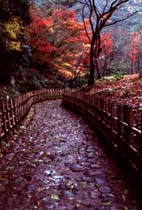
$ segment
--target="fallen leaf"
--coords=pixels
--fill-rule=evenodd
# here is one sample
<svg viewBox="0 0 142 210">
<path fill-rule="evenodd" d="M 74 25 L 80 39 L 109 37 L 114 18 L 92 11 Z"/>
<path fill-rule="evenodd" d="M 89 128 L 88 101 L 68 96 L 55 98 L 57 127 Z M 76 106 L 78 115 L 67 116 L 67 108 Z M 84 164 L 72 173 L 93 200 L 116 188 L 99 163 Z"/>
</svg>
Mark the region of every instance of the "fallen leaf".
<svg viewBox="0 0 142 210">
<path fill-rule="evenodd" d="M 56 194 L 51 194 L 51 199 L 54 200 L 60 200 L 59 196 Z"/>
<path fill-rule="evenodd" d="M 87 182 L 82 182 L 81 184 L 83 189 L 86 189 L 87 185 Z"/>
<path fill-rule="evenodd" d="M 77 202 L 76 207 L 79 208 L 80 206 L 79 202 L 78 204 Z"/>
<path fill-rule="evenodd" d="M 122 197 L 123 201 L 126 201 L 126 195 L 123 194 Z"/>
<path fill-rule="evenodd" d="M 108 206 L 112 204 L 111 203 L 110 201 L 108 202 L 104 202 L 103 204 L 104 206 Z"/>
<path fill-rule="evenodd" d="M 3 154 L 1 152 L 0 154 L 0 158 L 3 158 Z"/>
<path fill-rule="evenodd" d="M 128 210 L 128 207 L 124 206 L 123 207 L 124 210 Z"/>
</svg>

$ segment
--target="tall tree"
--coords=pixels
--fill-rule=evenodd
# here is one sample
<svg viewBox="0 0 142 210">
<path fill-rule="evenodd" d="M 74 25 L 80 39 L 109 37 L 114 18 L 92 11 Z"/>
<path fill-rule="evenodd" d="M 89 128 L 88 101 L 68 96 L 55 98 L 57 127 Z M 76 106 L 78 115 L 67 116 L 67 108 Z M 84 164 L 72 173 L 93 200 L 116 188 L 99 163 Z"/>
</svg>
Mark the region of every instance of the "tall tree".
<svg viewBox="0 0 142 210">
<path fill-rule="evenodd" d="M 42 9 L 38 14 L 39 9 L 31 8 L 31 13 L 32 21 L 31 25 L 27 27 L 26 34 L 27 44 L 33 48 L 33 60 L 36 61 L 37 56 L 39 60 L 44 63 L 51 66 L 61 72 L 64 72 L 72 77 L 72 76 L 76 75 L 76 71 L 80 72 L 82 59 L 81 59 L 85 53 L 86 49 L 85 44 L 89 42 L 85 34 L 83 23 L 79 21 L 76 16 L 76 12 L 73 10 L 57 9 L 53 9 L 50 15 L 44 16 Z M 41 16 L 38 15 L 41 14 Z"/>
<path fill-rule="evenodd" d="M 126 16 L 120 18 L 120 15 L 118 15 L 118 19 L 116 16 L 114 19 L 114 15 L 117 14 L 116 12 L 121 9 L 122 5 L 123 5 L 129 2 L 129 0 L 104 0 L 99 3 L 95 0 L 78 0 L 82 7 L 82 16 L 84 23 L 85 31 L 90 43 L 90 74 L 89 76 L 88 85 L 93 85 L 94 83 L 94 74 L 96 70 L 98 78 L 100 78 L 101 77 L 99 69 L 98 60 L 99 57 L 101 52 L 101 33 L 104 28 L 109 26 L 114 25 L 119 22 L 123 21 L 127 19 L 136 13 L 137 11 L 132 14 L 126 14 Z M 85 20 L 87 18 L 89 19 L 90 27 L 88 28 L 86 27 Z"/>
</svg>

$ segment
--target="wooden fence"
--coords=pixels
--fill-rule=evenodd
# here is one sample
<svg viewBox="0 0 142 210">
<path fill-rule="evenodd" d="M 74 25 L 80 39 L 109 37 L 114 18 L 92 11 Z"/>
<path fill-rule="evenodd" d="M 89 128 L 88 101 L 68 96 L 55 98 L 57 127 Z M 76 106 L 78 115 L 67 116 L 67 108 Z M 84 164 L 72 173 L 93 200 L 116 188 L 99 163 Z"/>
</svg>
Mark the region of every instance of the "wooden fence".
<svg viewBox="0 0 142 210">
<path fill-rule="evenodd" d="M 3 139 L 5 141 L 7 140 L 9 135 L 12 134 L 14 134 L 17 129 L 18 129 L 22 122 L 25 117 L 33 104 L 49 99 L 53 99 L 62 98 L 62 94 L 64 90 L 65 89 L 61 89 L 55 88 L 57 89 L 44 89 L 36 91 L 30 92 L 17 96 L 9 98 L 8 97 L 2 100 L 0 100 L 0 145 Z"/>
<path fill-rule="evenodd" d="M 131 165 L 138 171 L 142 174 L 142 112 L 141 107 L 133 108 L 126 105 L 121 105 L 113 101 L 104 98 L 98 95 L 88 95 L 84 93 L 75 91 L 69 91 L 64 92 L 62 101 L 63 105 L 70 108 L 75 111 L 76 111 L 89 120 L 94 127 L 100 131 L 103 136 L 108 140 L 115 149 L 122 154 Z"/>
</svg>

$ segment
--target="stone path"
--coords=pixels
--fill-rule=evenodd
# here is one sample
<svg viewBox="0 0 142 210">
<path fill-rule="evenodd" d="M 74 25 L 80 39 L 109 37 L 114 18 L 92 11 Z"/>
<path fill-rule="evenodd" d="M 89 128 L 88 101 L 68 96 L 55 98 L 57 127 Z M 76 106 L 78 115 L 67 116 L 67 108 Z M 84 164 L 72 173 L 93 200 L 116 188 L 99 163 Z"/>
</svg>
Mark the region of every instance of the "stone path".
<svg viewBox="0 0 142 210">
<path fill-rule="evenodd" d="M 138 206 L 137 195 L 133 194 L 134 186 L 128 186 L 123 174 L 118 167 L 117 163 L 106 154 L 100 144 L 95 134 L 84 121 L 84 120 L 60 106 L 61 100 L 56 100 L 54 101 L 47 101 L 34 106 L 35 113 L 29 126 L 25 125 L 21 127 L 22 131 L 18 139 L 16 144 L 8 154 L 0 160 L 0 210 L 71 210 L 85 210 L 89 209 L 96 210 L 135 210 L 142 209 Z"/>
</svg>

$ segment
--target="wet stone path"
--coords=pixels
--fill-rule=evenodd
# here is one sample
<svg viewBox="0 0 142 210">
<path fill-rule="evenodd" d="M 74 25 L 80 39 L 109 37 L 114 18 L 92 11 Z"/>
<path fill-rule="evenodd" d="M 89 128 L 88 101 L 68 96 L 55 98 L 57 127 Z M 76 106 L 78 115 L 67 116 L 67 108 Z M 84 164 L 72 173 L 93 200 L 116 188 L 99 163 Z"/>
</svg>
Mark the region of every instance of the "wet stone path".
<svg viewBox="0 0 142 210">
<path fill-rule="evenodd" d="M 0 210 L 71 210 L 85 210 L 89 209 L 96 210 L 135 210 L 139 209 L 135 196 L 128 187 L 121 171 L 117 166 L 116 162 L 107 156 L 104 152 L 103 148 L 101 147 L 96 135 L 89 127 L 82 118 L 79 117 L 60 106 L 61 100 L 55 100 L 53 101 L 48 101 L 35 105 L 34 108 L 35 113 L 29 126 L 25 125 L 21 127 L 23 130 L 17 140 L 17 142 L 10 152 L 0 160 Z"/>
</svg>

